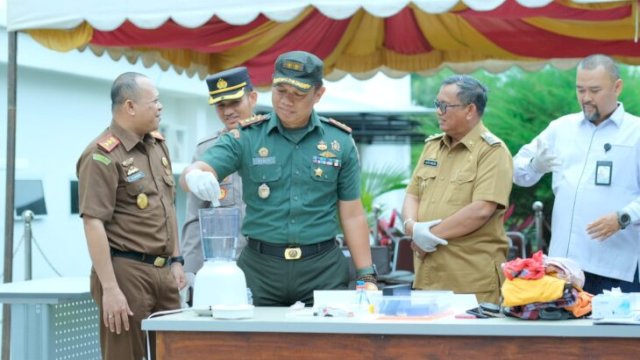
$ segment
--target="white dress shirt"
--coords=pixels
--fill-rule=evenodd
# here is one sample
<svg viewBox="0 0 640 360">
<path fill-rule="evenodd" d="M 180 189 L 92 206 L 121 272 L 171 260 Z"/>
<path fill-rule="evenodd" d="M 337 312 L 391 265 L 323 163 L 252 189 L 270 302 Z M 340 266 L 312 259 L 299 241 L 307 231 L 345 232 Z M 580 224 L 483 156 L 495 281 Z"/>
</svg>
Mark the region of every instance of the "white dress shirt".
<svg viewBox="0 0 640 360">
<path fill-rule="evenodd" d="M 552 232 L 549 255 L 555 257 L 567 257 L 577 261 L 584 271 L 604 276 L 632 282 L 639 263 L 640 243 L 640 118 L 624 112 L 623 103 L 618 103 L 618 107 L 610 117 L 597 126 L 585 119 L 583 113 L 570 114 L 555 120 L 530 143 L 522 147 L 514 158 L 514 183 L 521 186 L 532 186 L 544 175 L 532 169 L 530 162 L 536 151 L 538 137 L 547 144 L 548 152 L 556 155 L 561 164 L 552 176 L 552 189 L 555 196 L 552 218 Z M 592 239 L 587 232 L 587 225 L 604 215 L 618 211 L 629 213 L 633 224 L 602 241 Z M 595 185 L 596 161 L 612 161 L 611 185 Z"/>
</svg>

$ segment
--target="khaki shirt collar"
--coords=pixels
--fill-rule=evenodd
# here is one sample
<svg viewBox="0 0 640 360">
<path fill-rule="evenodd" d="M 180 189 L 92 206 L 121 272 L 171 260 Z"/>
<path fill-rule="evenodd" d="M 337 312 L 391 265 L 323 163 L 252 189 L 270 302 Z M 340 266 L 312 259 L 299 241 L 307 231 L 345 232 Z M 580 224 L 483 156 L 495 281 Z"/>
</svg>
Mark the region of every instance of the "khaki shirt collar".
<svg viewBox="0 0 640 360">
<path fill-rule="evenodd" d="M 481 120 L 460 140 L 459 144 L 461 144 L 470 150 L 479 142 L 481 138 L 481 134 L 487 131 Z M 448 136 L 443 136 L 442 140 L 447 146 L 447 147 L 451 148 L 451 138 Z"/>
<path fill-rule="evenodd" d="M 128 152 L 139 143 L 141 142 L 140 138 L 132 132 L 125 129 L 119 125 L 113 120 L 109 128 L 109 129 L 114 136 L 118 138 L 124 147 L 127 152 Z M 145 134 L 144 141 L 149 141 L 149 139 L 155 140 L 150 134 Z"/>
</svg>

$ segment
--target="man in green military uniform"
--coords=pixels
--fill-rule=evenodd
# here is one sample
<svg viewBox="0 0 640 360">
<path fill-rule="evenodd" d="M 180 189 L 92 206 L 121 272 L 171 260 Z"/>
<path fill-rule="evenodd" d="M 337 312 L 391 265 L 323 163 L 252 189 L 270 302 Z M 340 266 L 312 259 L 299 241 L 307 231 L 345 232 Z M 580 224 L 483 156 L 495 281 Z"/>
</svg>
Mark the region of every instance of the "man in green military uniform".
<svg viewBox="0 0 640 360">
<path fill-rule="evenodd" d="M 502 278 L 500 264 L 505 262 L 508 242 L 503 225 L 503 215 L 508 204 L 513 170 L 511 156 L 504 143 L 485 128 L 481 120 L 487 101 L 486 88 L 474 78 L 467 76 L 452 76 L 443 82 L 435 102 L 440 127 L 445 133 L 427 138 L 423 152 L 411 178 L 403 206 L 404 223 L 407 234 L 413 237 L 415 276 L 414 287 L 418 289 L 441 290 L 451 290 L 457 293 L 474 293 L 479 301 L 498 303 Z"/>
<path fill-rule="evenodd" d="M 323 63 L 317 56 L 306 52 L 296 51 L 283 54 L 277 59 L 273 76 L 272 101 L 274 110 L 270 115 L 256 116 L 241 122 L 238 133 L 225 135 L 196 162 L 184 170 L 181 179 L 182 188 L 205 200 L 216 199 L 220 193 L 218 180 L 236 171 L 240 174 L 243 180 L 243 199 L 246 204 L 246 213 L 241 230 L 249 242 L 237 262 L 246 274 L 248 286 L 252 289 L 254 304 L 260 306 L 288 306 L 299 300 L 310 306 L 313 302 L 313 290 L 346 288 L 349 281 L 348 262 L 334 240 L 341 226 L 360 279 L 375 284 L 375 270 L 372 265 L 366 218 L 360 199 L 360 165 L 356 147 L 348 127 L 336 121 L 318 116 L 312 107 L 321 99 L 325 89 L 322 85 Z"/>
</svg>

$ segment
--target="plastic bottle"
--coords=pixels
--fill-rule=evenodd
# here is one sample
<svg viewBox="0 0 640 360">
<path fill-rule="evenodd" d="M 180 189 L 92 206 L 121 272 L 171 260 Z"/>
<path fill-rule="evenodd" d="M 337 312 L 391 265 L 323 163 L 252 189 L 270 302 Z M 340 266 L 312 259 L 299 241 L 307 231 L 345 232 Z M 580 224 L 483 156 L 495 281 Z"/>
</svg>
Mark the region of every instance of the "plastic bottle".
<svg viewBox="0 0 640 360">
<path fill-rule="evenodd" d="M 356 297 L 355 302 L 359 311 L 359 313 L 364 314 L 370 313 L 370 305 L 371 303 L 368 297 L 364 281 L 358 280 L 356 283 Z"/>
</svg>

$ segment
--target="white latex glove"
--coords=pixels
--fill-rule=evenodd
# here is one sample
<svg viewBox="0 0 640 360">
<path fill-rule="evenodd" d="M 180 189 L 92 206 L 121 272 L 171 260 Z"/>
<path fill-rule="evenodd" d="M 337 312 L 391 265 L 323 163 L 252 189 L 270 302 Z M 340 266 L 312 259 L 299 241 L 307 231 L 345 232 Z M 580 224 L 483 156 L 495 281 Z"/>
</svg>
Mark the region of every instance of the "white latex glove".
<svg viewBox="0 0 640 360">
<path fill-rule="evenodd" d="M 426 252 L 432 252 L 436 251 L 438 245 L 448 245 L 448 241 L 440 238 L 436 236 L 431 233 L 430 228 L 440 223 L 443 220 L 440 219 L 431 221 L 423 222 L 415 222 L 413 228 L 413 240 L 416 245 L 421 249 Z"/>
<path fill-rule="evenodd" d="M 530 164 L 533 170 L 539 173 L 546 173 L 557 170 L 561 164 L 561 163 L 554 154 L 548 153 L 546 152 L 548 151 L 547 144 L 540 139 L 538 139 L 536 153 L 531 160 Z"/>
<path fill-rule="evenodd" d="M 220 206 L 219 198 L 221 193 L 219 183 L 212 172 L 206 172 L 199 169 L 194 169 L 186 174 L 185 179 L 187 185 L 190 191 L 199 198 L 206 201 L 210 201 L 214 207 Z"/>
</svg>

